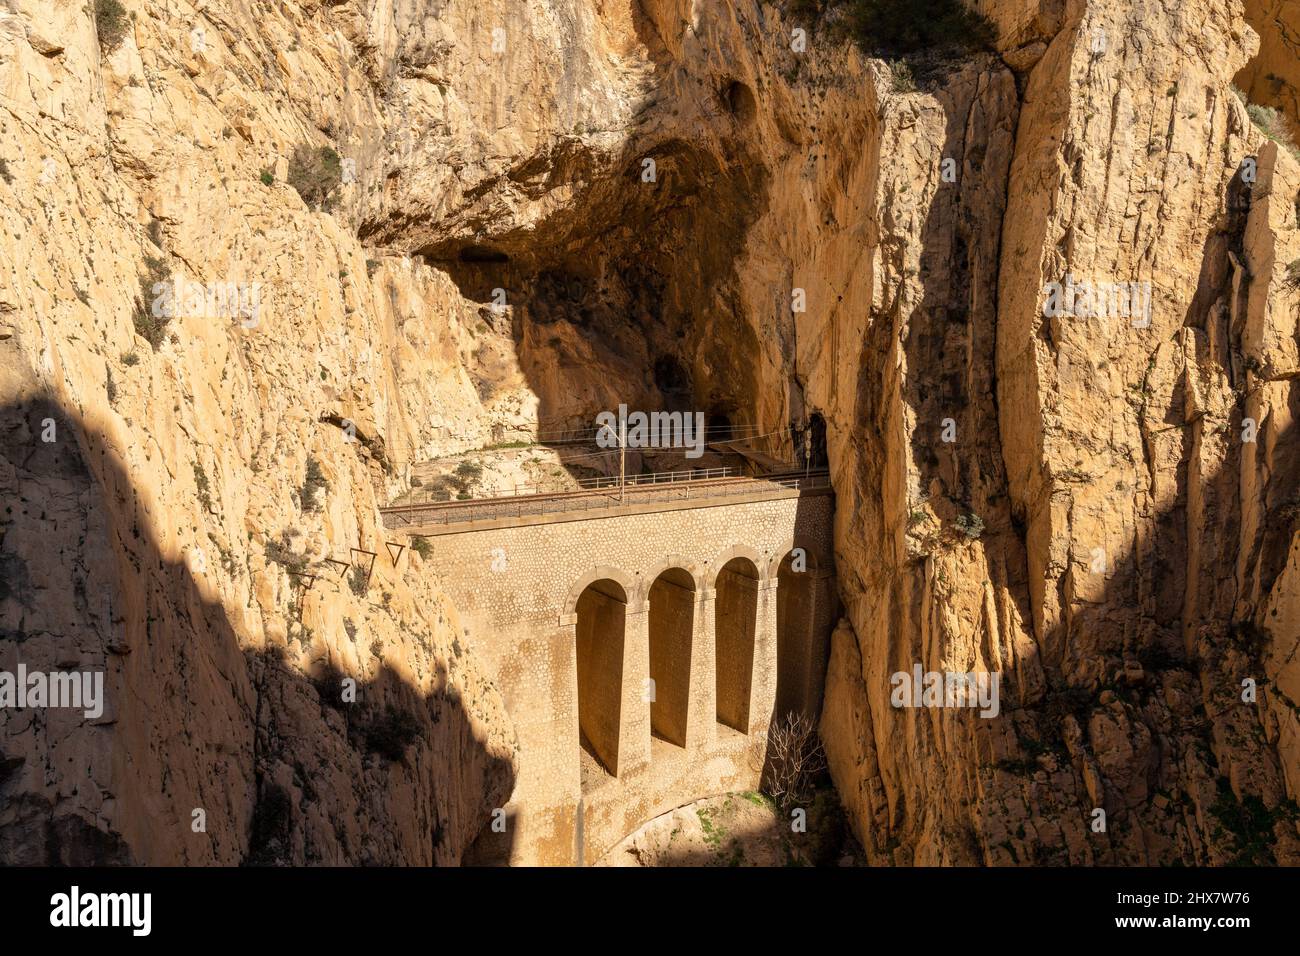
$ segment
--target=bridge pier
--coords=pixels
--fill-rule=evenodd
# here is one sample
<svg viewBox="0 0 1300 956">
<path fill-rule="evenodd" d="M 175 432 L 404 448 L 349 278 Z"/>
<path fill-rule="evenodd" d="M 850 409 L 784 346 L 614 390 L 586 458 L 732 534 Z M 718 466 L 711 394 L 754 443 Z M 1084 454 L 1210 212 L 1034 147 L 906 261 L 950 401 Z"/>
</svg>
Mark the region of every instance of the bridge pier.
<svg viewBox="0 0 1300 956">
<path fill-rule="evenodd" d="M 622 685 L 622 715 L 619 750 L 622 757 L 617 775 L 622 778 L 644 771 L 650 762 L 651 712 L 647 689 L 650 674 L 649 655 L 649 624 L 648 601 L 642 600 L 628 607 L 624 642 L 624 679 Z"/>
<path fill-rule="evenodd" d="M 687 737 L 686 744 L 688 750 L 697 751 L 711 746 L 716 739 L 716 716 L 715 591 L 705 586 L 698 591 L 692 633 L 692 663 L 690 675 L 690 703 L 688 711 Z"/>
<path fill-rule="evenodd" d="M 766 578 L 758 582 L 757 605 L 754 640 L 752 691 L 747 732 L 751 734 L 765 730 L 772 721 L 776 698 L 778 667 L 778 616 L 777 612 L 778 580 L 774 578 Z"/>
<path fill-rule="evenodd" d="M 829 636 L 837 616 L 838 602 L 833 571 L 827 568 L 808 568 L 802 571 L 792 571 L 788 555 L 772 570 L 772 581 L 777 585 L 776 602 L 778 623 L 777 668 L 778 677 L 774 715 L 778 719 L 791 712 L 803 712 L 815 719 L 820 713 L 823 681 L 829 654 Z"/>
</svg>

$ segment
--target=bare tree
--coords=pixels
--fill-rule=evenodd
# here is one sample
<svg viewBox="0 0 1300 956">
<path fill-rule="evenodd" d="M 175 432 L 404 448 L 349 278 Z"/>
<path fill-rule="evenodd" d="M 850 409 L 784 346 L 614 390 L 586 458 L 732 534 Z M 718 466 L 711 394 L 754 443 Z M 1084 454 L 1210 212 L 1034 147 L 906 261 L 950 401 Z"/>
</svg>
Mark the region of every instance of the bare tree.
<svg viewBox="0 0 1300 956">
<path fill-rule="evenodd" d="M 827 765 L 824 751 L 812 719 L 807 714 L 790 712 L 772 725 L 766 733 L 764 780 L 763 790 L 776 801 L 783 811 L 810 798 L 818 775 L 825 770 Z"/>
</svg>

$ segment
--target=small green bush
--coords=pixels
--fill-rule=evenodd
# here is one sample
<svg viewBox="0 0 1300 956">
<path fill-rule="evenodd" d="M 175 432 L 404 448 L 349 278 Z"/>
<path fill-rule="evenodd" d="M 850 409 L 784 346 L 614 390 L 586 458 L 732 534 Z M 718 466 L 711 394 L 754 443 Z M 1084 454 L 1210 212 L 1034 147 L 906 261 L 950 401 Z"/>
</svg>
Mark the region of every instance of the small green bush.
<svg viewBox="0 0 1300 956">
<path fill-rule="evenodd" d="M 908 93 L 917 91 L 916 78 L 909 64 L 901 59 L 890 63 L 891 75 L 891 90 L 896 93 Z"/>
<path fill-rule="evenodd" d="M 121 353 L 120 359 L 123 364 L 128 367 L 132 367 L 139 364 L 140 359 L 137 353 L 133 351 Z"/>
<path fill-rule="evenodd" d="M 104 52 L 111 53 L 122 43 L 130 24 L 125 8 L 118 0 L 94 0 L 94 16 L 99 43 Z"/>
<path fill-rule="evenodd" d="M 429 560 L 434 553 L 433 548 L 428 539 L 424 537 L 417 536 L 412 539 L 411 546 L 412 550 L 425 560 Z"/>
<path fill-rule="evenodd" d="M 1228 864 L 1235 866 L 1258 866 L 1277 865 L 1273 847 L 1277 842 L 1276 827 L 1279 822 L 1287 822 L 1292 828 L 1295 815 L 1295 802 L 1287 801 L 1274 808 L 1269 808 L 1258 795 L 1249 794 L 1237 799 L 1227 778 L 1222 776 L 1217 782 L 1218 795 L 1209 812 L 1218 825 L 1214 836 L 1230 838 L 1232 857 Z"/>
<path fill-rule="evenodd" d="M 209 513 L 214 511 L 209 480 L 201 464 L 196 461 L 192 466 L 195 479 L 197 496 L 204 507 Z"/>
<path fill-rule="evenodd" d="M 371 721 L 364 731 L 365 748 L 368 752 L 377 753 L 391 761 L 402 761 L 408 747 L 418 739 L 420 731 L 419 722 L 413 714 L 389 705 L 381 716 Z"/>
<path fill-rule="evenodd" d="M 1291 153 L 1296 159 L 1300 161 L 1300 150 L 1288 125 L 1285 116 L 1273 108 L 1257 104 L 1247 103 L 1247 112 L 1253 124 L 1266 136 Z"/>
<path fill-rule="evenodd" d="M 950 54 L 993 49 L 997 29 L 986 17 L 968 8 L 959 0 L 848 0 L 848 25 L 852 36 L 864 52 L 903 57 L 928 52 Z"/>
<path fill-rule="evenodd" d="M 300 500 L 302 511 L 321 511 L 321 504 L 318 498 L 318 492 L 322 490 L 328 494 L 330 486 L 322 471 L 320 464 L 313 456 L 309 456 L 306 463 L 305 478 L 300 490 Z"/>
<path fill-rule="evenodd" d="M 480 462 L 467 459 L 459 463 L 456 468 L 454 473 L 466 486 L 471 483 L 480 479 L 484 470 L 483 466 Z"/>
<path fill-rule="evenodd" d="M 349 586 L 353 594 L 359 597 L 364 597 L 368 591 L 368 586 L 367 575 L 359 566 L 353 566 L 350 571 L 348 577 Z"/>
<path fill-rule="evenodd" d="M 464 486 L 462 482 L 452 475 L 439 475 L 432 478 L 425 486 L 430 499 L 436 501 L 446 501 L 451 499 L 454 491 L 461 490 Z"/>
<path fill-rule="evenodd" d="M 275 181 L 274 175 L 269 168 L 265 168 L 260 171 L 260 181 L 268 187 L 273 185 Z"/>
<path fill-rule="evenodd" d="M 1285 273 L 1287 284 L 1293 288 L 1300 288 L 1300 259 L 1296 259 L 1287 266 Z"/>
<path fill-rule="evenodd" d="M 295 573 L 302 573 L 308 565 L 307 556 L 294 553 L 288 546 L 289 535 L 283 532 L 280 540 L 273 539 L 268 541 L 265 547 L 265 554 L 268 560 L 280 565 L 288 571 Z"/>
<path fill-rule="evenodd" d="M 329 146 L 314 147 L 300 145 L 295 147 L 289 162 L 287 181 L 294 188 L 309 207 L 328 209 L 332 201 L 332 195 L 341 182 L 342 173 L 340 156 Z"/>
<path fill-rule="evenodd" d="M 146 270 L 140 277 L 140 292 L 133 317 L 133 323 L 136 333 L 146 340 L 156 352 L 165 337 L 167 327 L 173 319 L 166 308 L 154 306 L 159 297 L 154 287 L 159 284 L 166 284 L 171 280 L 164 261 L 147 255 L 145 261 Z"/>
<path fill-rule="evenodd" d="M 955 522 L 958 531 L 970 540 L 980 539 L 985 527 L 983 519 L 975 513 L 959 515 Z"/>
</svg>

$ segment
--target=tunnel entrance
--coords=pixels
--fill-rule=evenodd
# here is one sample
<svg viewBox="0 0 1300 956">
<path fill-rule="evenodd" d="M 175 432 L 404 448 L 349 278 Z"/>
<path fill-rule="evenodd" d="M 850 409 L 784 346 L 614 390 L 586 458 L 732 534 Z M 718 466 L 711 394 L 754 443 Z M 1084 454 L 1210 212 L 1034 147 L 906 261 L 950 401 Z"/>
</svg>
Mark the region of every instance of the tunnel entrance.
<svg viewBox="0 0 1300 956">
<path fill-rule="evenodd" d="M 790 459 L 801 470 L 805 469 L 818 470 L 827 468 L 829 464 L 827 448 L 827 431 L 824 417 L 819 413 L 813 413 L 805 417 L 791 417 L 789 426 L 790 438 Z"/>
<path fill-rule="evenodd" d="M 610 774 L 617 776 L 619 770 L 621 709 L 627 594 L 616 581 L 603 579 L 586 586 L 577 603 L 576 649 L 579 736 L 582 749 Z"/>
<path fill-rule="evenodd" d="M 777 684 L 775 717 L 779 719 L 792 712 L 810 712 L 809 700 L 812 676 L 810 672 L 811 645 L 814 622 L 815 598 L 814 588 L 815 584 L 813 558 L 802 549 L 796 549 L 783 558 L 778 571 L 777 604 Z"/>
<path fill-rule="evenodd" d="M 665 570 L 656 579 L 649 590 L 649 669 L 653 690 L 651 702 L 651 728 L 654 735 L 679 746 L 685 746 L 688 708 L 695 598 L 695 582 L 689 573 L 679 568 Z"/>
<path fill-rule="evenodd" d="M 726 563 L 718 574 L 715 584 L 715 626 L 716 716 L 718 722 L 744 733 L 748 732 L 752 683 L 758 595 L 758 569 L 748 558 L 738 557 Z"/>
</svg>

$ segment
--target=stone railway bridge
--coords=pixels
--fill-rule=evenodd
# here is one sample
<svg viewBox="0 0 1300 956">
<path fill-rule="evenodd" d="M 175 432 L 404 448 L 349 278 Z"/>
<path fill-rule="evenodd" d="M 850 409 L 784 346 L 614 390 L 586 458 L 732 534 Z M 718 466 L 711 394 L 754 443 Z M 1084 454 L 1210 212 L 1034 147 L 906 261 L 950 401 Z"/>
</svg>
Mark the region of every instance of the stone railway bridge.
<svg viewBox="0 0 1300 956">
<path fill-rule="evenodd" d="M 573 506 L 527 507 L 508 501 L 451 504 L 450 509 L 384 509 L 388 528 L 431 537 L 433 565 L 460 612 L 465 639 L 494 676 L 519 735 L 519 777 L 506 810 L 506 833 L 484 832 L 466 862 L 507 862 L 518 865 L 591 864 L 646 821 L 700 797 L 759 785 L 766 728 L 779 712 L 819 709 L 836 598 L 831 539 L 834 498 L 825 477 L 800 479 L 699 481 L 669 494 L 604 495 L 598 508 L 573 494 Z"/>
</svg>

